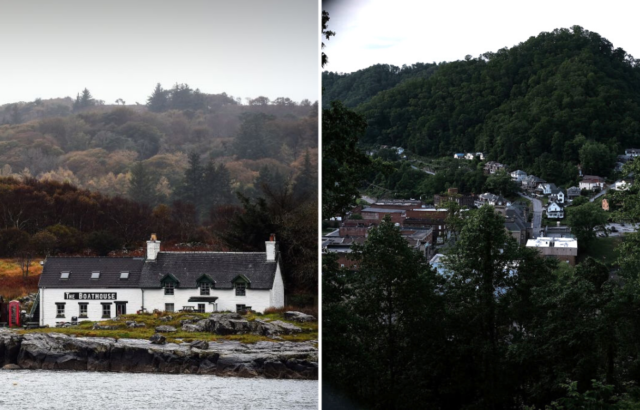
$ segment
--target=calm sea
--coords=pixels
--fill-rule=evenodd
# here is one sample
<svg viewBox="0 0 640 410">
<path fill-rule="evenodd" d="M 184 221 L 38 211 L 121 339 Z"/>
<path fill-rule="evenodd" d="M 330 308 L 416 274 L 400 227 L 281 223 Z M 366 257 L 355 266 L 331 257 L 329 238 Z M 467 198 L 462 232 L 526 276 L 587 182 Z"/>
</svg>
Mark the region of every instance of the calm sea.
<svg viewBox="0 0 640 410">
<path fill-rule="evenodd" d="M 204 375 L 182 375 L 46 371 L 19 370 L 15 371 L 0 371 L 0 410 L 26 409 L 67 410 L 83 409 L 117 410 L 132 409 L 186 410 L 209 409 L 318 409 L 318 381 L 311 381 L 226 378 Z"/>
</svg>

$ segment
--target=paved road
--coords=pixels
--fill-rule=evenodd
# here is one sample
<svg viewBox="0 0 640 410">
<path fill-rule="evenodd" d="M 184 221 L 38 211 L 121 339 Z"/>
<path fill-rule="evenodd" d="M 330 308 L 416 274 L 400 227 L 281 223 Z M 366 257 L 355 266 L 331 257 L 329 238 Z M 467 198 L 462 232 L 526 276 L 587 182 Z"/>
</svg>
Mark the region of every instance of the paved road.
<svg viewBox="0 0 640 410">
<path fill-rule="evenodd" d="M 533 234 L 533 238 L 540 236 L 542 216 L 542 202 L 539 200 L 525 195 L 519 192 L 519 195 L 531 201 L 533 205 L 533 215 L 532 224 Z"/>
<path fill-rule="evenodd" d="M 595 196 L 589 200 L 591 201 L 589 202 L 594 202 L 595 200 L 596 199 L 604 195 L 605 195 L 609 188 L 606 188 L 603 190 Z"/>
</svg>

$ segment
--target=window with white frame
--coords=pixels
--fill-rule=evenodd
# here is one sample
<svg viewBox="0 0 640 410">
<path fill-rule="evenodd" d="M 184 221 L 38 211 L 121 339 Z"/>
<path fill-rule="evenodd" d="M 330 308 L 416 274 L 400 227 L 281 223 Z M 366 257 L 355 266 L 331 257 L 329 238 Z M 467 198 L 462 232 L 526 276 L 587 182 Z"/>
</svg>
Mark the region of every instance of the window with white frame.
<svg viewBox="0 0 640 410">
<path fill-rule="evenodd" d="M 200 285 L 200 295 L 210 295 L 210 283 L 206 282 L 201 282 Z"/>
<path fill-rule="evenodd" d="M 164 294 L 167 295 L 174 295 L 175 284 L 172 282 L 165 282 L 164 285 Z"/>
<path fill-rule="evenodd" d="M 237 282 L 235 286 L 236 290 L 236 296 L 246 296 L 246 285 L 245 283 L 239 282 L 238 284 Z"/>
</svg>

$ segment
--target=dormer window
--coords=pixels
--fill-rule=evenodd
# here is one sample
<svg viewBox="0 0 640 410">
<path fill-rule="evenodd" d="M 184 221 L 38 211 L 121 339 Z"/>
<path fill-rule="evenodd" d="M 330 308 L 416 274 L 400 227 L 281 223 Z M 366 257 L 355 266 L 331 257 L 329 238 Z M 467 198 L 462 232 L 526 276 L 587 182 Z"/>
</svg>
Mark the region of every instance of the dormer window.
<svg viewBox="0 0 640 410">
<path fill-rule="evenodd" d="M 249 286 L 251 282 L 247 276 L 243 275 L 239 275 L 231 281 L 234 285 L 235 289 L 235 295 L 238 296 L 246 296 L 246 290 Z"/>
<path fill-rule="evenodd" d="M 98 271 L 93 271 L 91 274 L 91 278 L 92 280 L 96 280 L 99 279 L 100 275 L 100 272 Z"/>
<path fill-rule="evenodd" d="M 62 271 L 60 276 L 60 280 L 68 280 L 69 278 L 70 272 L 68 271 Z"/>
<path fill-rule="evenodd" d="M 174 295 L 175 291 L 175 288 L 179 286 L 179 281 L 174 275 L 170 274 L 167 274 L 161 279 L 160 283 L 162 288 L 164 288 L 164 295 Z"/>
<path fill-rule="evenodd" d="M 214 286 L 215 282 L 210 276 L 206 274 L 202 274 L 196 281 L 197 285 L 200 289 L 200 295 L 203 296 L 209 296 L 210 294 L 210 290 L 215 287 Z"/>
<path fill-rule="evenodd" d="M 129 277 L 129 272 L 127 271 L 124 271 L 120 272 L 120 279 L 123 280 L 127 280 Z"/>
</svg>

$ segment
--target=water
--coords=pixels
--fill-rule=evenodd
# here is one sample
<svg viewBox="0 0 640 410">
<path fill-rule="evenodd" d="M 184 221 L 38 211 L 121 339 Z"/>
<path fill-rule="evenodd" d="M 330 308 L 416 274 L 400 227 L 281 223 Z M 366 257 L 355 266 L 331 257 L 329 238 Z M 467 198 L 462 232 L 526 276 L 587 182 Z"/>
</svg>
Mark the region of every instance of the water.
<svg viewBox="0 0 640 410">
<path fill-rule="evenodd" d="M 241 410 L 266 409 L 318 409 L 318 382 L 314 381 L 225 378 L 207 375 L 184 375 L 80 372 L 32 370 L 0 371 L 0 410 L 53 410 L 57 409 L 72 410 L 88 410 L 92 409 L 109 410 L 165 410 L 236 409 Z"/>
</svg>

